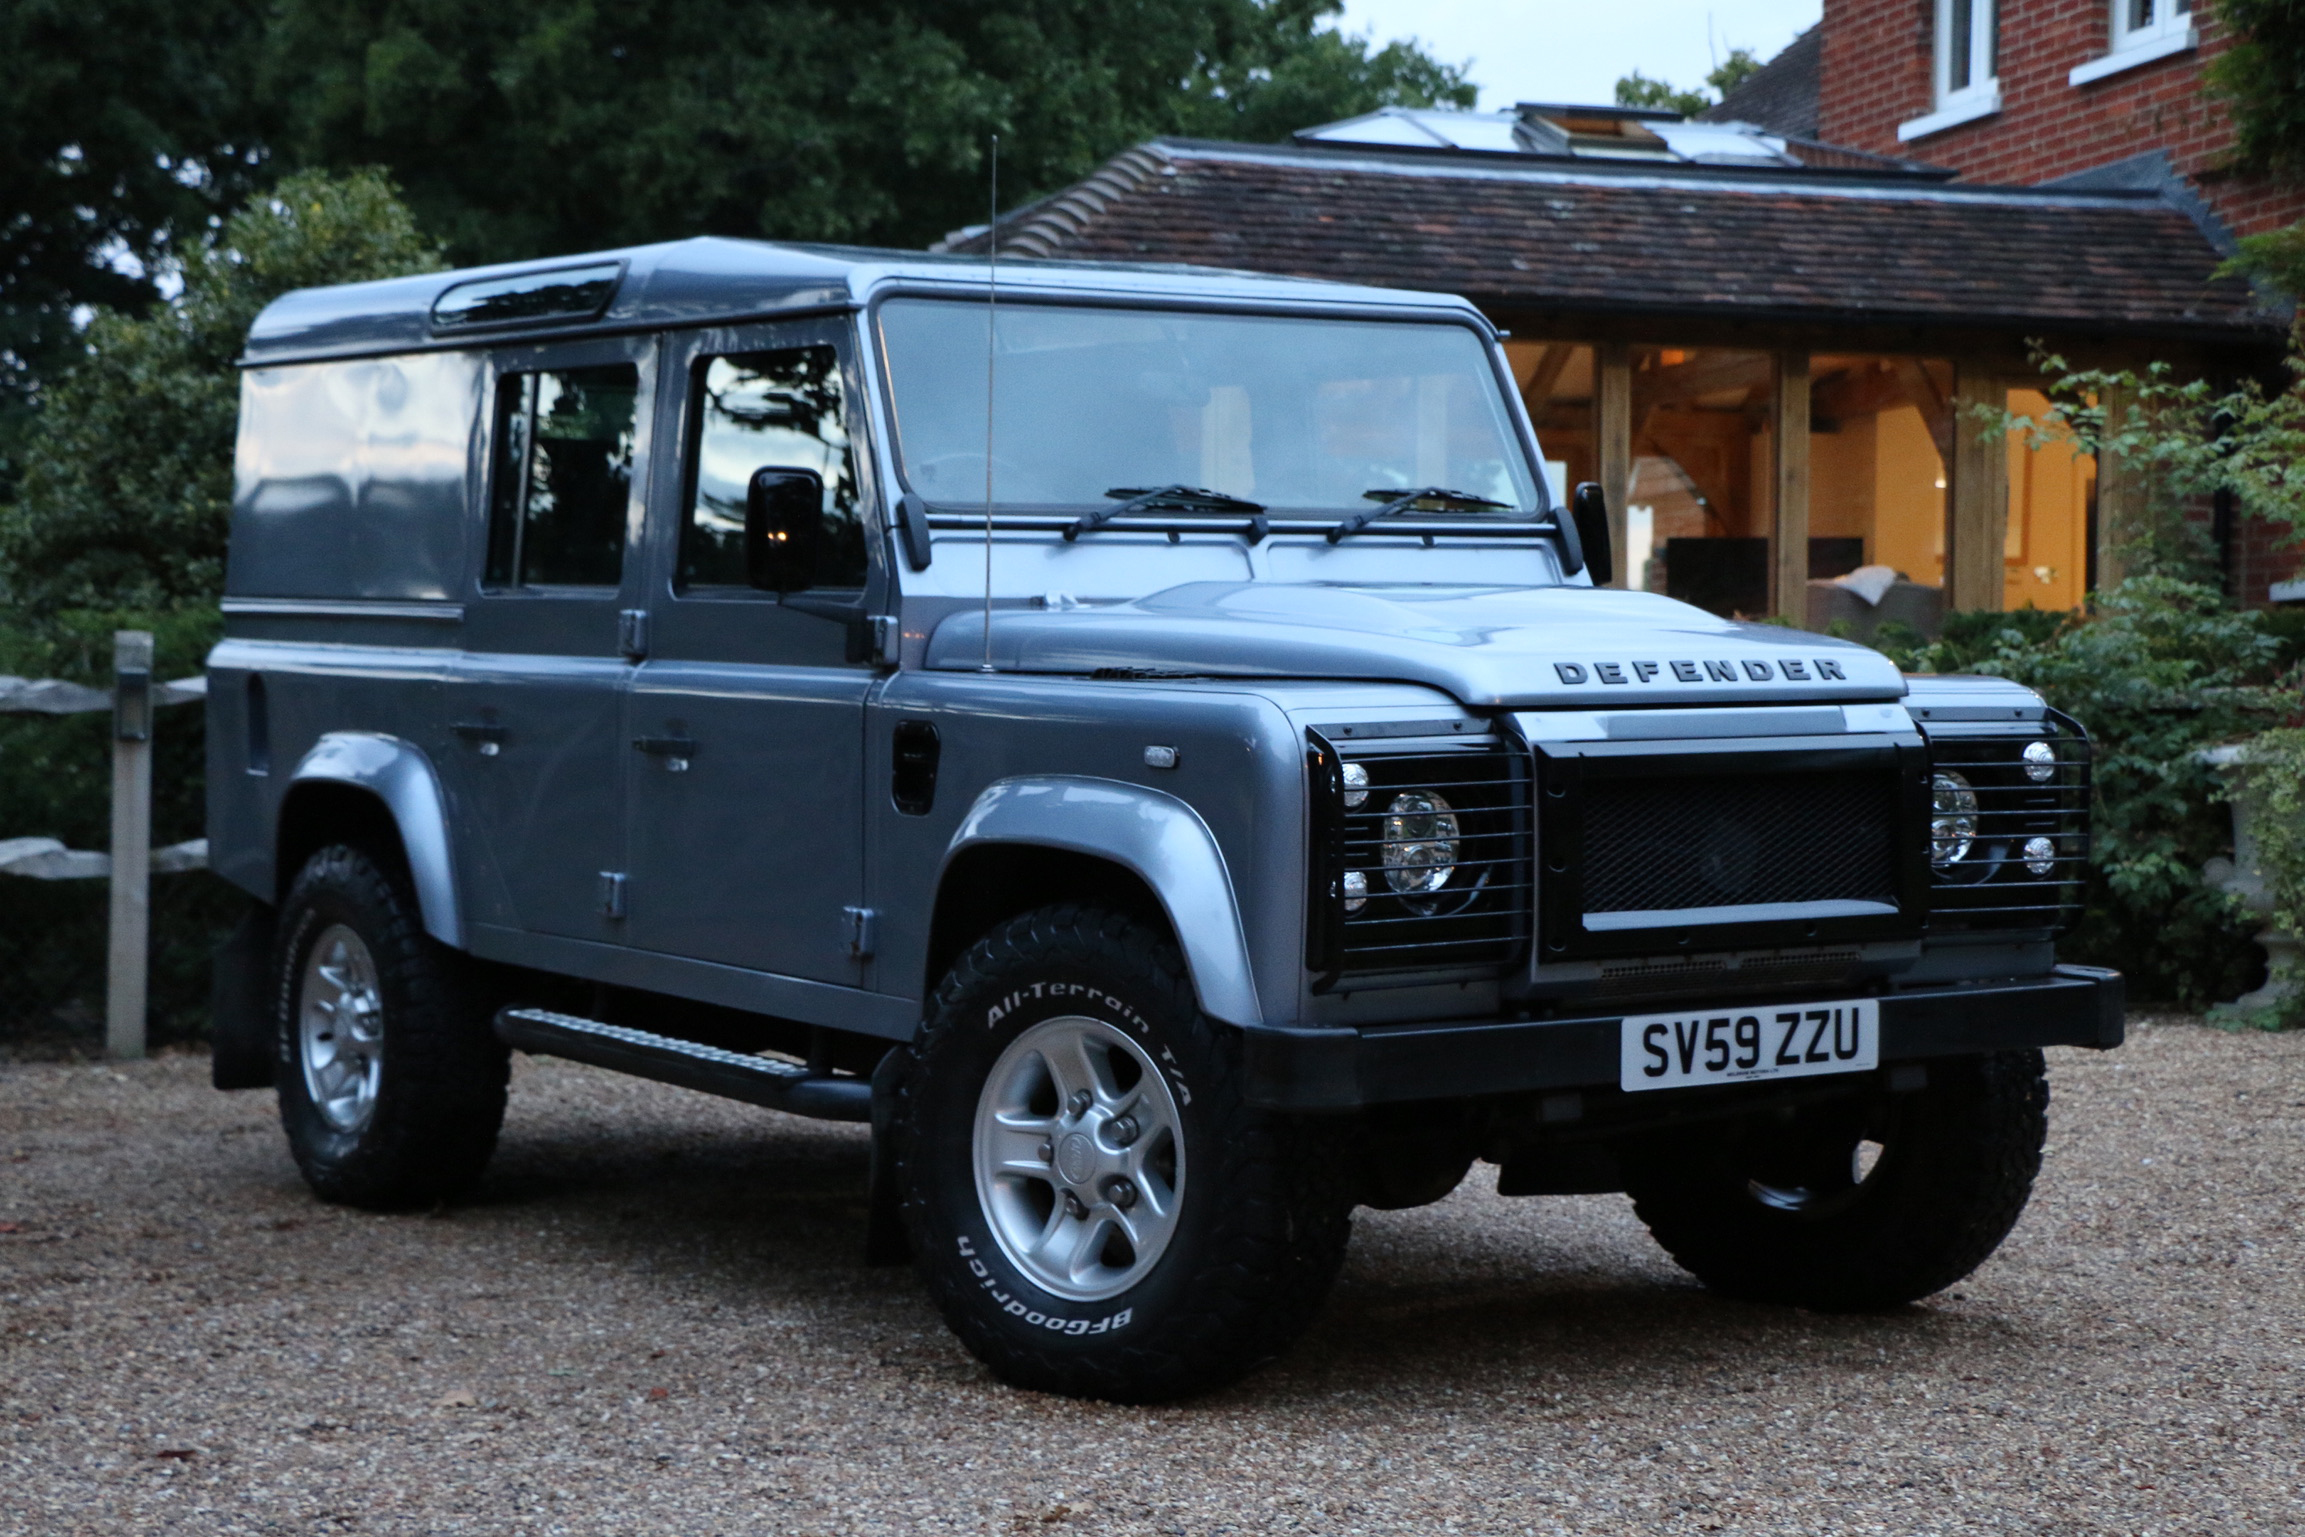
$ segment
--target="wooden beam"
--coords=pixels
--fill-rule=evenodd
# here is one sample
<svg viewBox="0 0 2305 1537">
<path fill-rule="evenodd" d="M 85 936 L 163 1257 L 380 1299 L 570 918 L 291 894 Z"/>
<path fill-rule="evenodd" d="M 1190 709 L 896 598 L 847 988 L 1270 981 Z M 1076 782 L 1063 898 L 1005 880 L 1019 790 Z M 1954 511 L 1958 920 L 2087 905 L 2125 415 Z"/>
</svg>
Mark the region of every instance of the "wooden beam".
<svg viewBox="0 0 2305 1537">
<path fill-rule="evenodd" d="M 2125 463 L 2120 455 L 2107 452 L 2099 455 L 2097 465 L 2095 553 L 2095 589 L 2101 592 L 2119 584 L 2126 576 L 2125 551 L 2128 543 L 2144 525 L 2146 486 L 2138 467 Z M 2105 412 L 2105 436 L 2111 437 L 2123 430 L 2136 403 L 2133 390 L 2108 390 L 2103 401 Z"/>
<path fill-rule="evenodd" d="M 1810 464 L 1810 358 L 1806 352 L 1783 352 L 1772 356 L 1770 413 L 1773 509 L 1771 529 L 1771 612 L 1797 626 L 1805 625 L 1808 565 Z"/>
<path fill-rule="evenodd" d="M 2006 388 L 2001 376 L 1988 365 L 1957 363 L 1953 401 L 1953 453 L 1948 463 L 1949 505 L 1946 541 L 1946 609 L 2000 611 L 2004 604 L 2004 550 L 2008 512 L 2007 451 L 2005 433 L 1990 426 L 1983 413 L 2005 410 Z"/>
<path fill-rule="evenodd" d="M 1530 377 L 1523 386 L 1523 398 L 1532 416 L 1541 413 L 1549 402 L 1553 388 L 1573 358 L 1575 347 L 1570 343 L 1554 343 L 1546 346 L 1539 357 Z"/>
<path fill-rule="evenodd" d="M 1951 404 L 1920 360 L 1916 358 L 1901 356 L 1892 360 L 1896 377 L 1908 401 L 1919 411 L 1937 448 L 1941 463 L 1949 473 L 1953 457 L 1953 429 Z"/>
<path fill-rule="evenodd" d="M 1732 352 L 1706 355 L 1693 362 L 1675 364 L 1645 371 L 1636 378 L 1636 392 L 1641 403 L 1648 408 L 1686 403 L 1703 396 L 1733 390 L 1748 392 L 1767 389 L 1770 377 L 1770 359 L 1762 354 Z"/>
<path fill-rule="evenodd" d="M 1626 502 L 1632 470 L 1632 369 L 1630 344 L 1610 341 L 1596 347 L 1596 418 L 1598 477 L 1606 502 L 1616 587 L 1632 587 L 1636 577 L 1626 570 L 1627 547 Z"/>
</svg>

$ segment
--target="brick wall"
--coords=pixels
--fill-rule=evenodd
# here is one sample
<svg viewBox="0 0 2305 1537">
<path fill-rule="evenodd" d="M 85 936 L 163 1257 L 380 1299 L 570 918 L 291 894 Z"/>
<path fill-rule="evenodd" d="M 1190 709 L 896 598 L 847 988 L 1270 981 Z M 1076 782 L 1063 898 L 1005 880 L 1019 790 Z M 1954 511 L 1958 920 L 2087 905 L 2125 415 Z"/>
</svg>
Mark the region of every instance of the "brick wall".
<svg viewBox="0 0 2305 1537">
<path fill-rule="evenodd" d="M 2003 109 L 1997 114 L 1915 141 L 1899 142 L 1897 125 L 1932 109 L 1933 0 L 1824 0 L 1819 132 L 1827 142 L 1917 158 L 1958 170 L 1964 179 L 2009 184 L 2037 183 L 2160 148 L 2235 233 L 2255 233 L 2305 218 L 2305 188 L 2230 176 L 2219 168 L 2232 139 L 2225 113 L 2202 89 L 2201 67 L 2227 44 L 2218 22 L 2199 15 L 2200 48 L 2077 87 L 2067 83 L 2072 67 L 2106 53 L 2111 23 L 2109 0 L 2002 0 L 1999 72 Z"/>
</svg>

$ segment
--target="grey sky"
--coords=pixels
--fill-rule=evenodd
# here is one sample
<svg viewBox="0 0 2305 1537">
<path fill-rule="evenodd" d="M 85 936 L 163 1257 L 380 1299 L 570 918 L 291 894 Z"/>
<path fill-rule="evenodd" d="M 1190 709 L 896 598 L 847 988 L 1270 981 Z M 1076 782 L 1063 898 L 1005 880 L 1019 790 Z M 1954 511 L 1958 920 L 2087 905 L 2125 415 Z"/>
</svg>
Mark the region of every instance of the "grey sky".
<svg viewBox="0 0 2305 1537">
<path fill-rule="evenodd" d="M 1716 58 L 1741 45 L 1765 60 L 1818 18 L 1821 0 L 1620 0 L 1599 4 L 1546 0 L 1348 0 L 1339 25 L 1355 34 L 1373 34 L 1380 43 L 1415 37 L 1438 57 L 1453 64 L 1472 60 L 1471 77 L 1482 87 L 1482 107 L 1505 107 L 1519 100 L 1610 102 L 1615 80 L 1633 69 L 1683 88 L 1698 86 Z"/>
</svg>

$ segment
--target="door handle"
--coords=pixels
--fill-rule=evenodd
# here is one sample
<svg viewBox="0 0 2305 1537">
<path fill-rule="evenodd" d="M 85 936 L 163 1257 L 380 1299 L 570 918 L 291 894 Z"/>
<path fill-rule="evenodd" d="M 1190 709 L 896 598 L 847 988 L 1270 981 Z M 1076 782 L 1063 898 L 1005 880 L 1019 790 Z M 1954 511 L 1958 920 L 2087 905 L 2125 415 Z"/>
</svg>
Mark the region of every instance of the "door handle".
<svg viewBox="0 0 2305 1537">
<path fill-rule="evenodd" d="M 456 722 L 450 727 L 456 735 L 467 742 L 475 745 L 483 756 L 495 756 L 500 752 L 507 735 L 505 728 L 493 722 Z"/>
<path fill-rule="evenodd" d="M 697 749 L 696 741 L 685 737 L 638 737 L 632 742 L 636 749 L 651 756 L 664 758 L 669 772 L 685 772 Z"/>
</svg>

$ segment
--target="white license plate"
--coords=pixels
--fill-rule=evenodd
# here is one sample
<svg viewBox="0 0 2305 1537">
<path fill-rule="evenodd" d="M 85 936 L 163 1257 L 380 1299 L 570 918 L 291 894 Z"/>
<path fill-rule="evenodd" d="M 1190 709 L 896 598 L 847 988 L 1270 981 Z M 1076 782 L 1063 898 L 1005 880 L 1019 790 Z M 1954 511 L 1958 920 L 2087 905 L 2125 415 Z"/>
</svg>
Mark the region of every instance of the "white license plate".
<svg viewBox="0 0 2305 1537">
<path fill-rule="evenodd" d="M 1879 1053 L 1879 1001 L 1865 999 L 1814 1004 L 1698 1010 L 1628 1017 L 1621 1022 L 1621 1086 L 1626 1092 L 1865 1071 L 1877 1068 Z"/>
</svg>

